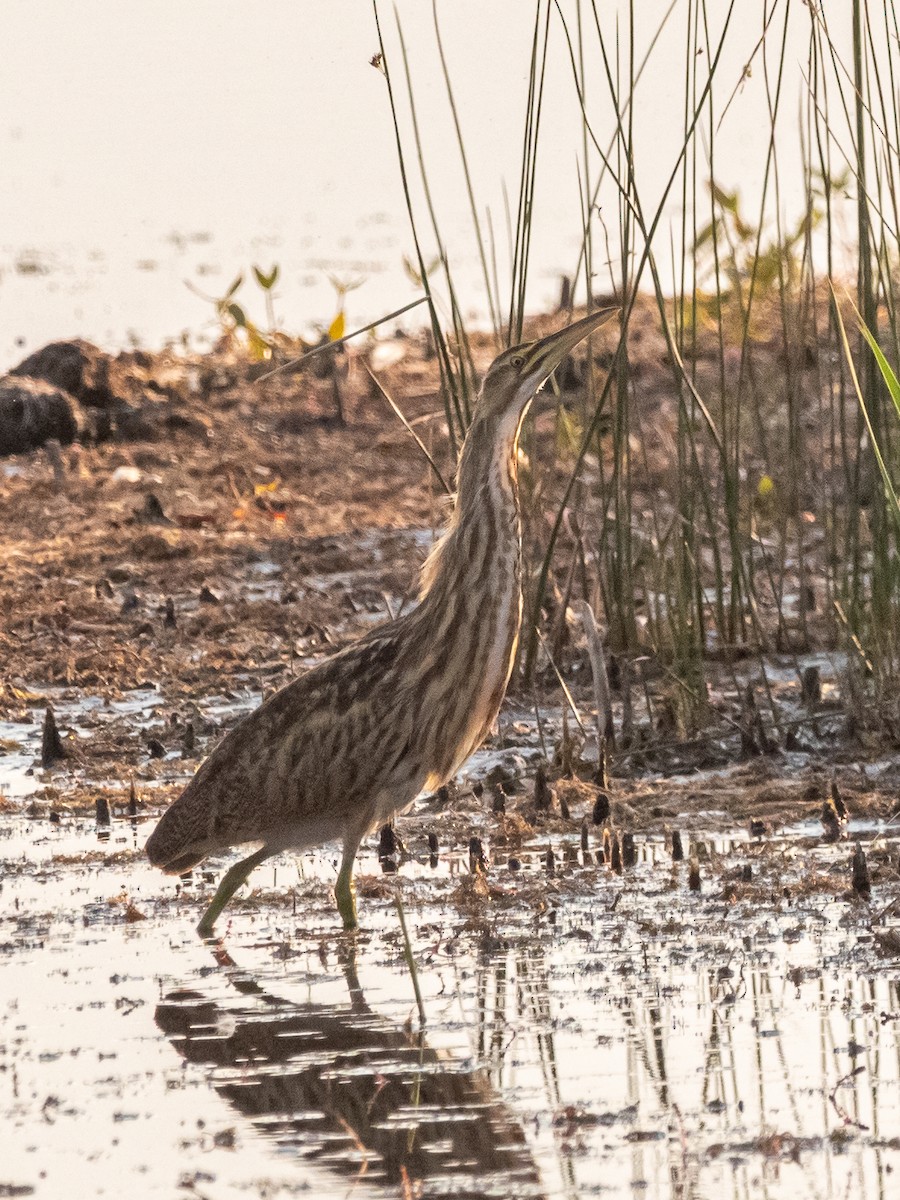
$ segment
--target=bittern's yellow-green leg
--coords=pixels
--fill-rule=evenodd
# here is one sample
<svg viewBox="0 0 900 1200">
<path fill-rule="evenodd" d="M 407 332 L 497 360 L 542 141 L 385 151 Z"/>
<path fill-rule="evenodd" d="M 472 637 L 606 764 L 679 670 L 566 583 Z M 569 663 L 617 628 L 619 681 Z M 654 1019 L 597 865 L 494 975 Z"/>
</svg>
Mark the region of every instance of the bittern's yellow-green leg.
<svg viewBox="0 0 900 1200">
<path fill-rule="evenodd" d="M 271 855 L 271 851 L 263 848 L 232 866 L 222 879 L 211 902 L 205 911 L 197 927 L 198 934 L 206 938 L 212 934 L 215 922 L 236 891 L 246 882 L 255 867 Z"/>
<path fill-rule="evenodd" d="M 345 930 L 350 931 L 358 927 L 356 904 L 356 891 L 353 876 L 353 868 L 358 845 L 350 852 L 345 848 L 335 886 L 335 900 L 338 911 L 343 921 Z"/>
</svg>

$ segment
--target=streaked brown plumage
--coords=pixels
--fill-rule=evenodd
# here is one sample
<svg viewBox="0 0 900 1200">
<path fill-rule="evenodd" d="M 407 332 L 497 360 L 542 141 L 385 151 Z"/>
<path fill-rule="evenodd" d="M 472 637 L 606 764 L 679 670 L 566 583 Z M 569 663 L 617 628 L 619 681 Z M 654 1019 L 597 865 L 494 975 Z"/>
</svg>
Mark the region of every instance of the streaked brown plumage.
<svg viewBox="0 0 900 1200">
<path fill-rule="evenodd" d="M 198 928 L 208 934 L 223 907 L 257 864 L 282 849 L 300 849 L 340 838 L 344 855 L 335 889 L 338 908 L 348 929 L 357 925 L 351 867 L 363 835 L 407 807 L 422 790 L 435 788 L 451 777 L 488 733 L 498 713 L 513 665 L 521 619 L 520 536 L 516 473 L 517 442 L 523 418 L 536 391 L 575 345 L 615 313 L 606 309 L 541 340 L 502 352 L 488 370 L 459 462 L 456 506 L 448 529 L 424 566 L 420 604 L 410 613 L 370 633 L 280 690 L 227 734 L 160 822 L 145 847 L 152 863 L 171 873 L 182 873 L 215 851 L 243 843 L 260 842 L 261 848 L 228 871 Z"/>
</svg>

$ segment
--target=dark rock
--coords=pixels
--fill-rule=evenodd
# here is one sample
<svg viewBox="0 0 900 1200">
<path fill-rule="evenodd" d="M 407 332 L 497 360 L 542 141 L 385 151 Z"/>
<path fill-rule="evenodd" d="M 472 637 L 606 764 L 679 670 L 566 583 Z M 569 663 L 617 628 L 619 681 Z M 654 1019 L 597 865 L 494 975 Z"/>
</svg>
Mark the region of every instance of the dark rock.
<svg viewBox="0 0 900 1200">
<path fill-rule="evenodd" d="M 121 401 L 129 399 L 118 388 L 111 367 L 113 359 L 88 341 L 76 340 L 51 343 L 30 355 L 11 371 L 12 375 L 39 379 L 66 391 L 87 407 L 113 410 Z"/>
<path fill-rule="evenodd" d="M 140 403 L 145 398 L 146 388 L 129 373 L 128 369 L 114 358 L 87 341 L 76 340 L 51 343 L 29 356 L 11 371 L 9 375 L 40 380 L 67 393 L 92 413 L 91 423 L 93 436 L 98 440 L 106 440 L 115 435 L 132 440 L 153 436 L 153 424 L 141 410 Z"/>
<path fill-rule="evenodd" d="M 0 381 L 0 456 L 23 453 L 36 449 L 52 439 L 63 445 L 72 444 L 79 431 L 75 401 L 58 388 L 40 380 L 5 376 Z"/>
</svg>

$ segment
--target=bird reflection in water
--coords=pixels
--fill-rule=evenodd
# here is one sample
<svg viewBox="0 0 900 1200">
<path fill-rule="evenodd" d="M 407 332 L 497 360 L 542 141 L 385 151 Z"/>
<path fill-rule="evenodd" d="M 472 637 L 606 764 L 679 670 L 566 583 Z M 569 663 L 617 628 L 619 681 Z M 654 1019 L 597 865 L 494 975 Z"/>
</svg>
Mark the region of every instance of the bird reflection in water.
<svg viewBox="0 0 900 1200">
<path fill-rule="evenodd" d="M 347 1005 L 301 1004 L 272 994 L 246 974 L 228 973 L 236 994 L 217 999 L 192 989 L 173 990 L 156 1009 L 155 1021 L 187 1062 L 214 1068 L 214 1089 L 283 1150 L 290 1149 L 344 1178 L 364 1175 L 367 1185 L 424 1185 L 423 1195 L 541 1197 L 540 1178 L 519 1123 L 495 1093 L 485 1070 L 464 1067 L 446 1051 L 428 1047 L 423 1033 L 391 1024 L 367 1006 L 351 954 L 343 964 L 350 996 Z"/>
</svg>

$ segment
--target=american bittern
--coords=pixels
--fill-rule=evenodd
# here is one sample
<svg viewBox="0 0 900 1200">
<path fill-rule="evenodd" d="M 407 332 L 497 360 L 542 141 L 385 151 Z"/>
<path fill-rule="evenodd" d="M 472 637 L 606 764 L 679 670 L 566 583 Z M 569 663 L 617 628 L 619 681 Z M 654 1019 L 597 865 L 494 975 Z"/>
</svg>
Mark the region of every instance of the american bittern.
<svg viewBox="0 0 900 1200">
<path fill-rule="evenodd" d="M 456 505 L 448 528 L 423 566 L 420 604 L 407 614 L 375 630 L 277 692 L 226 735 L 160 822 L 145 846 L 150 861 L 169 873 L 184 873 L 213 852 L 244 843 L 261 843 L 260 848 L 228 870 L 197 929 L 206 936 L 230 898 L 260 862 L 284 849 L 301 849 L 339 838 L 344 846 L 335 892 L 336 903 L 346 929 L 357 926 L 353 866 L 360 841 L 369 830 L 409 807 L 420 791 L 435 789 L 451 777 L 484 739 L 497 717 L 512 669 L 521 622 L 521 543 L 517 485 L 517 445 L 523 418 L 537 390 L 576 344 L 616 313 L 607 308 L 538 341 L 502 351 L 487 372 L 458 464 Z"/>
</svg>

